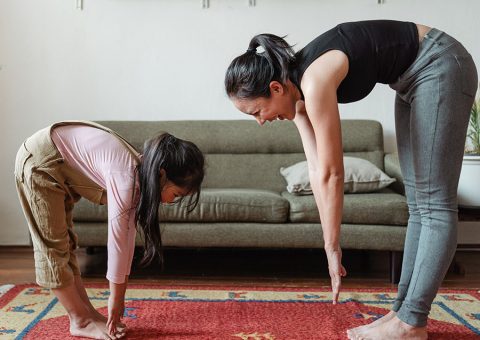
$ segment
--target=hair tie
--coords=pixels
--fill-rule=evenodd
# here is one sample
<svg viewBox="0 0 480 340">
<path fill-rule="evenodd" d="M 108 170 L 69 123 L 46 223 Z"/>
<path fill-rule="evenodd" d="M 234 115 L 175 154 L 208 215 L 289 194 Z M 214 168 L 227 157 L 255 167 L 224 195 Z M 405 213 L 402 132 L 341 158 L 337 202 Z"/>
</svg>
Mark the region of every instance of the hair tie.
<svg viewBox="0 0 480 340">
<path fill-rule="evenodd" d="M 251 52 L 256 53 L 257 53 L 257 48 L 249 48 L 245 51 L 248 53 L 253 53 Z"/>
</svg>

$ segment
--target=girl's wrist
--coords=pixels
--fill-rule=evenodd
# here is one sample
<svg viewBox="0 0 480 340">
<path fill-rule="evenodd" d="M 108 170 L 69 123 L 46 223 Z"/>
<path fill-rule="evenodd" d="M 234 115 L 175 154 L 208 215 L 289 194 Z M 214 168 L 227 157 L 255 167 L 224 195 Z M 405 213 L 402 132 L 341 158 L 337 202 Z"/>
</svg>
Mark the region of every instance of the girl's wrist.
<svg viewBox="0 0 480 340">
<path fill-rule="evenodd" d="M 340 245 L 338 244 L 325 244 L 324 246 L 324 250 L 327 252 L 335 252 L 340 250 Z"/>
</svg>

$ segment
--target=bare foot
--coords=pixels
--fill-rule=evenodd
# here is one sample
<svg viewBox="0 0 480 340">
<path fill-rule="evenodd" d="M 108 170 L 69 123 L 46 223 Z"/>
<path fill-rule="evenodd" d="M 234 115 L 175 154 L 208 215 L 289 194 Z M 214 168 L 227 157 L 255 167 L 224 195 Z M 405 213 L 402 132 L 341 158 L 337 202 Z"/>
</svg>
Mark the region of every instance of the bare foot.
<svg viewBox="0 0 480 340">
<path fill-rule="evenodd" d="M 125 334 L 125 331 L 117 331 L 115 335 L 111 336 L 109 334 L 104 317 L 99 313 L 91 305 L 84 289 L 80 293 L 77 288 L 77 284 L 71 284 L 64 287 L 52 289 L 55 295 L 66 310 L 69 316 L 70 322 L 70 333 L 74 336 L 79 336 L 96 339 L 104 339 L 109 340 L 122 338 Z"/>
<path fill-rule="evenodd" d="M 355 335 L 355 340 L 381 340 L 385 339 L 394 340 L 423 340 L 427 339 L 427 332 L 426 327 L 415 327 L 407 324 L 395 316 L 388 321 L 378 325 L 378 326 L 365 329 L 359 334 Z"/>
<path fill-rule="evenodd" d="M 90 310 L 92 311 L 94 319 L 96 319 L 106 324 L 108 318 L 99 312 L 95 309 Z M 120 332 L 125 332 L 125 331 L 127 327 L 125 323 L 119 322 L 117 325 L 117 331 Z"/>
<path fill-rule="evenodd" d="M 114 335 L 109 335 L 106 323 L 101 321 L 97 319 L 91 318 L 93 319 L 86 319 L 81 321 L 77 320 L 70 320 L 70 332 L 72 336 L 86 337 L 88 338 L 106 340 L 120 339 L 126 334 L 124 333 L 118 332 Z"/>
<path fill-rule="evenodd" d="M 396 312 L 392 311 L 390 311 L 390 312 L 378 319 L 368 324 L 347 330 L 347 335 L 349 339 L 355 339 L 356 334 L 360 334 L 365 330 L 369 328 L 375 327 L 390 320 L 394 317 L 396 316 Z"/>
</svg>

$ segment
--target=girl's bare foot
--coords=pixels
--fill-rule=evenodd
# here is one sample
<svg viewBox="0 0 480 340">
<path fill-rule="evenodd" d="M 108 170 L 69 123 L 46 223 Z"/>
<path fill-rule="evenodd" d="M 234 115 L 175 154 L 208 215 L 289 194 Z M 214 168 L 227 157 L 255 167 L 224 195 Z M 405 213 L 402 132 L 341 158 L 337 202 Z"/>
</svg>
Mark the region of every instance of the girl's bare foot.
<svg viewBox="0 0 480 340">
<path fill-rule="evenodd" d="M 124 333 L 118 332 L 114 335 L 109 335 L 106 323 L 101 321 L 97 319 L 91 318 L 92 319 L 76 320 L 70 320 L 70 332 L 72 336 L 86 337 L 88 338 L 106 340 L 120 339 L 126 334 Z"/>
<path fill-rule="evenodd" d="M 391 311 L 382 317 L 368 324 L 347 330 L 347 335 L 349 339 L 355 339 L 355 335 L 361 333 L 362 331 L 372 327 L 375 327 L 390 320 L 394 317 L 396 316 L 396 312 L 392 311 Z"/>
<path fill-rule="evenodd" d="M 96 310 L 89 299 L 86 289 L 80 276 L 76 275 L 74 278 L 74 285 L 76 289 L 81 300 L 84 302 L 85 306 L 90 312 L 94 318 L 100 320 L 106 324 L 108 318 Z M 124 332 L 126 328 L 126 325 L 120 322 L 117 326 L 117 331 Z"/>
<path fill-rule="evenodd" d="M 92 306 L 84 289 L 78 289 L 78 285 L 81 281 L 74 283 L 67 286 L 53 289 L 53 292 L 67 312 L 70 320 L 70 333 L 74 336 L 79 336 L 96 339 L 105 339 L 109 340 L 122 338 L 125 334 L 125 330 L 118 330 L 114 336 L 110 336 L 106 324 L 106 318 L 102 315 Z"/>
<path fill-rule="evenodd" d="M 107 319 L 108 321 L 107 317 L 102 314 L 96 310 L 97 309 L 92 308 L 93 318 L 105 323 L 106 325 Z M 127 326 L 124 323 L 120 322 L 117 325 L 117 331 L 120 332 L 125 332 Z"/>
<path fill-rule="evenodd" d="M 353 339 L 358 340 L 381 340 L 385 339 L 394 340 L 423 340 L 427 339 L 427 332 L 426 327 L 415 327 L 408 324 L 402 321 L 396 316 L 388 321 L 371 328 L 363 329 L 362 332 L 358 332 Z"/>
</svg>

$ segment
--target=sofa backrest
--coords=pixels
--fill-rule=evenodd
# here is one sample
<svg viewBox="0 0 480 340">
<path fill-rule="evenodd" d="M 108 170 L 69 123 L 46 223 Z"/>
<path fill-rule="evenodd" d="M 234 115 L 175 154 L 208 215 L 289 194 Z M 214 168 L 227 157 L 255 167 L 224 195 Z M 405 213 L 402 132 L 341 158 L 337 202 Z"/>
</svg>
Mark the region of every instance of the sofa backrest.
<svg viewBox="0 0 480 340">
<path fill-rule="evenodd" d="M 101 124 L 113 129 L 128 140 L 141 151 L 144 141 L 162 131 L 167 131 L 177 137 L 194 142 L 206 155 L 207 166 L 204 187 L 217 188 L 254 188 L 270 190 L 280 192 L 285 190 L 286 184 L 279 171 L 281 167 L 286 167 L 305 159 L 300 137 L 295 125 L 289 121 L 276 121 L 261 127 L 253 120 L 201 120 L 197 121 L 97 121 Z M 363 158 L 368 160 L 383 170 L 384 166 L 383 133 L 381 124 L 377 121 L 367 120 L 342 120 L 342 129 L 343 147 L 345 155 Z"/>
</svg>

